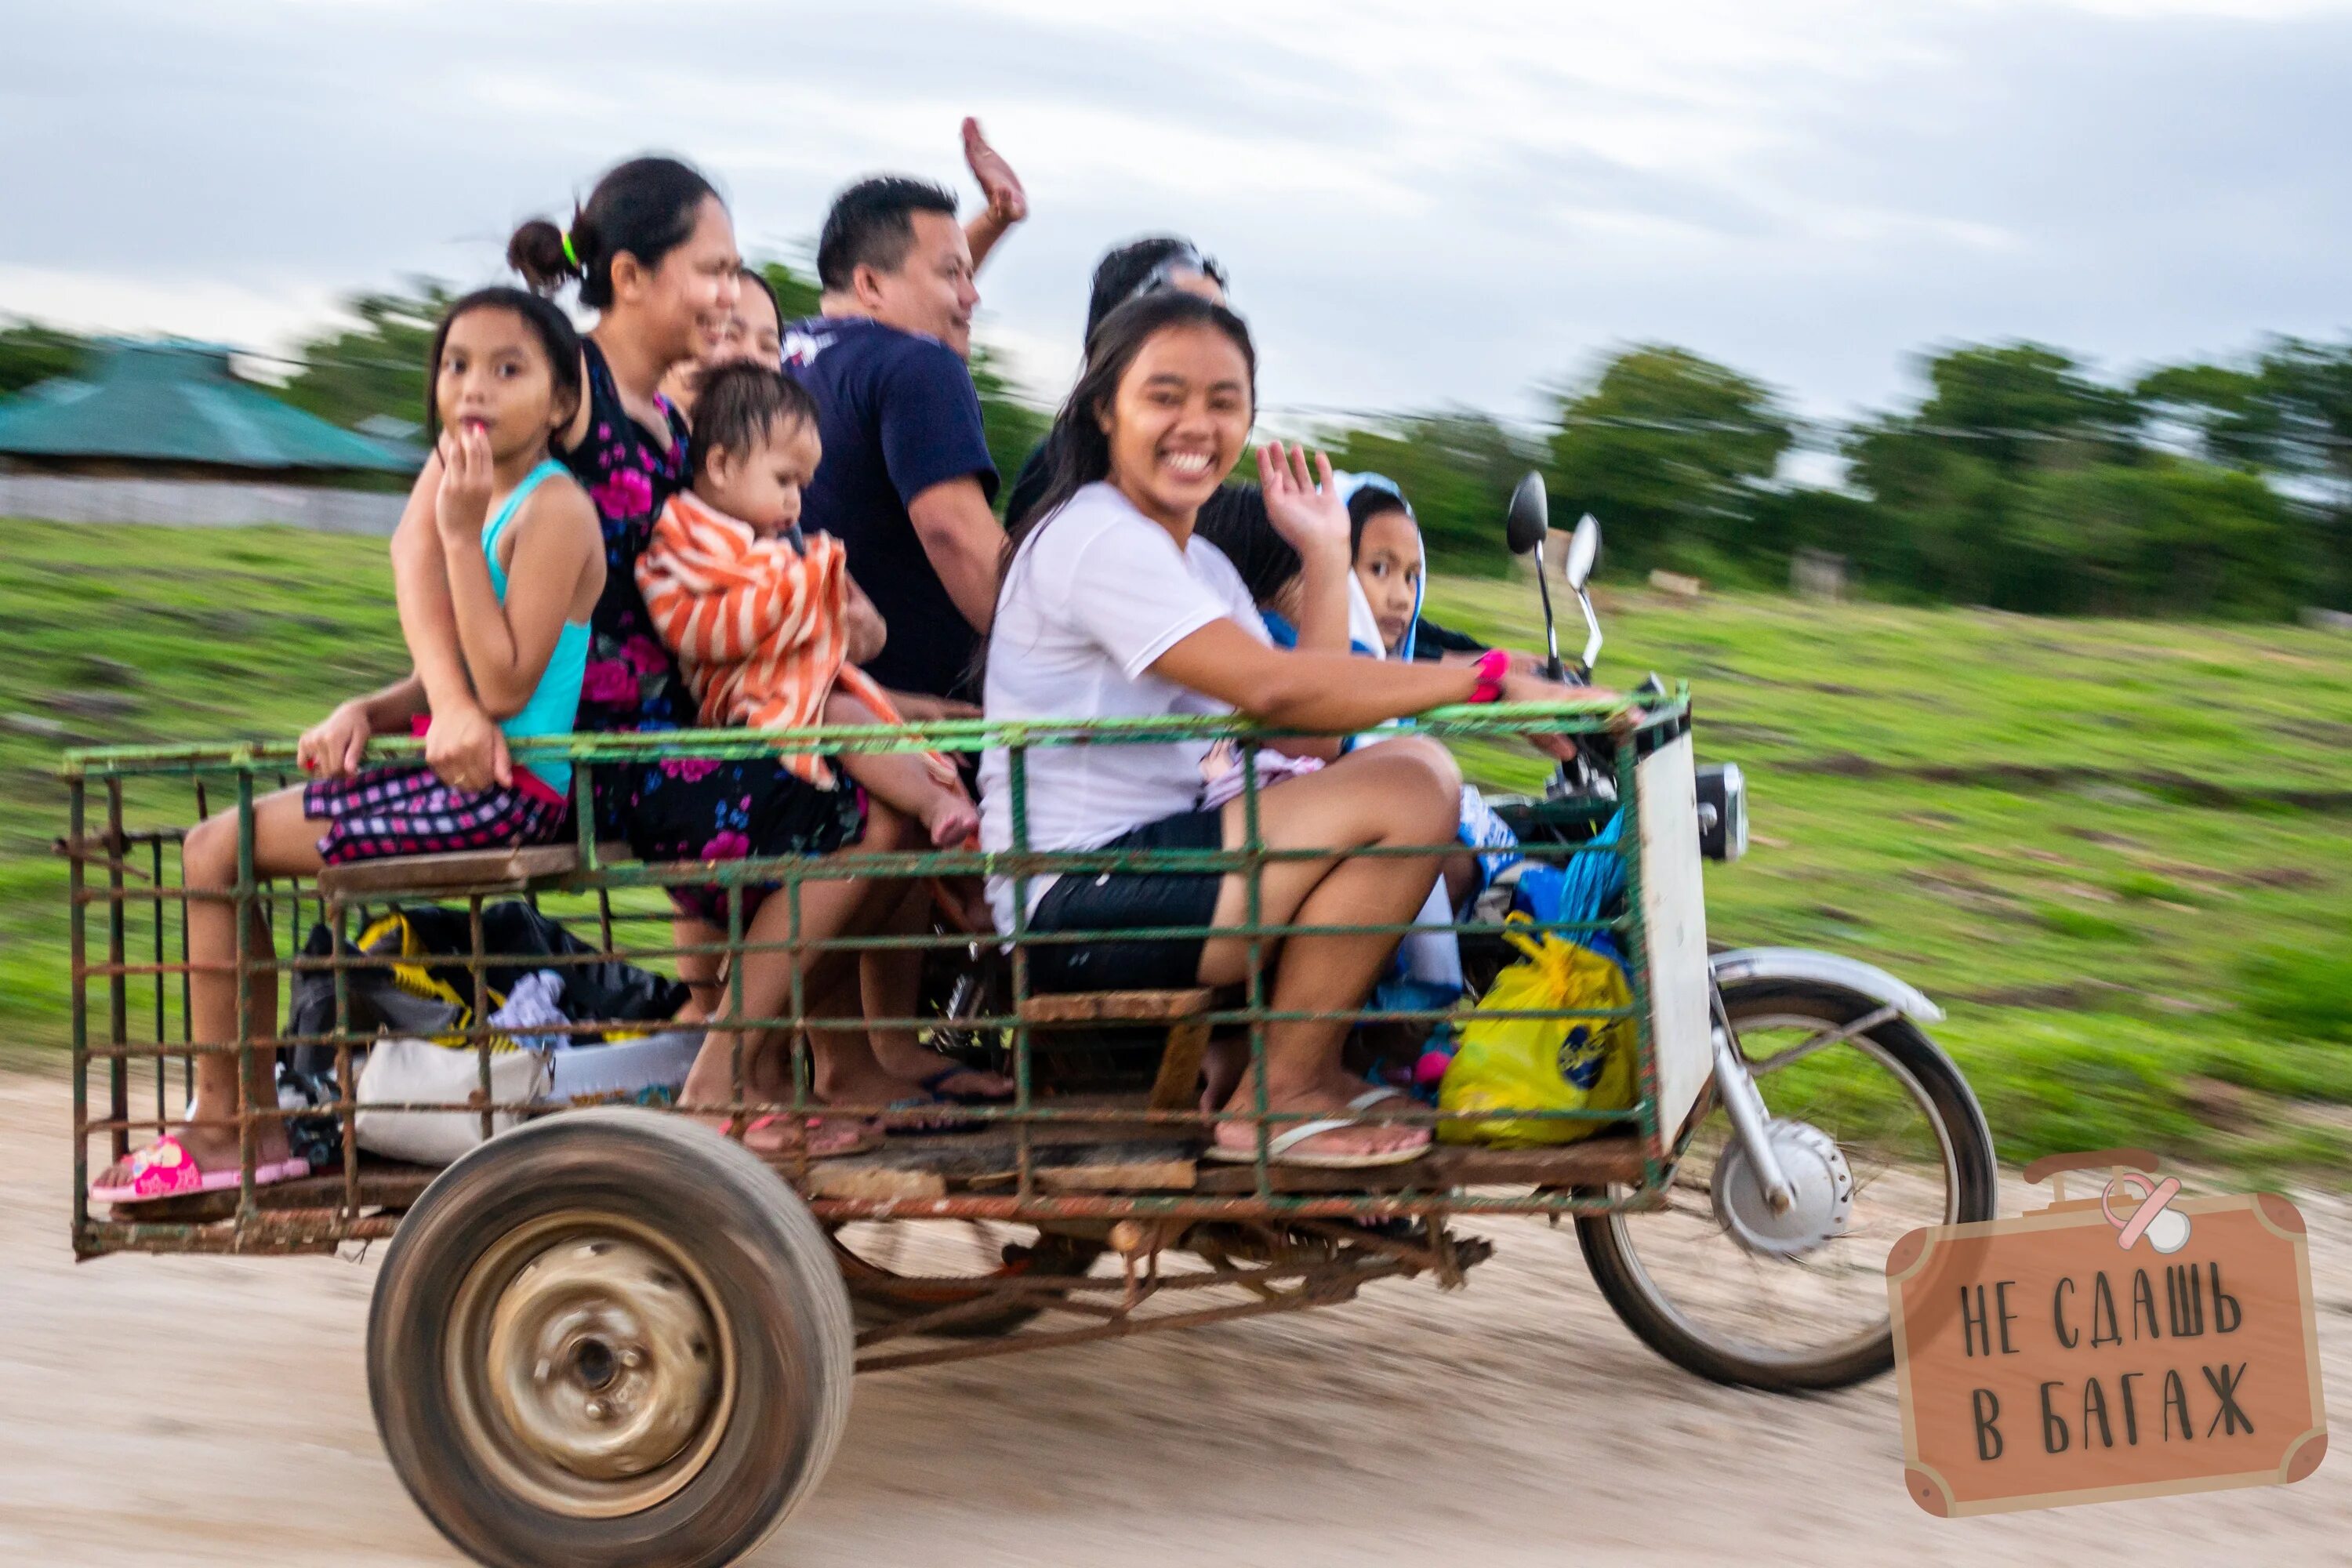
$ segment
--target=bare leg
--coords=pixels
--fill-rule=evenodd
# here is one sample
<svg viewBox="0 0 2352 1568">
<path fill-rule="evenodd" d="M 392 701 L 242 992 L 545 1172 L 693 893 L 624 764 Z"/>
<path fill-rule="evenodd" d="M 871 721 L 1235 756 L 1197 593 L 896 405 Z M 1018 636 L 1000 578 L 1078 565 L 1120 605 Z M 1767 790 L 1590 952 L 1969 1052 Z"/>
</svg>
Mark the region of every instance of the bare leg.
<svg viewBox="0 0 2352 1568">
<path fill-rule="evenodd" d="M 717 1012 L 724 974 L 723 956 L 716 953 L 679 953 L 676 962 L 677 976 L 689 988 L 689 1000 L 674 1020 L 684 1024 L 707 1020 Z M 673 946 L 681 947 L 718 944 L 725 940 L 724 932 L 717 926 L 698 918 L 681 914 L 673 918 Z"/>
<path fill-rule="evenodd" d="M 861 878 L 802 883 L 799 969 L 805 979 L 821 956 L 822 945 L 838 935 L 872 930 L 900 884 Z M 796 965 L 793 953 L 780 949 L 740 955 L 740 982 L 725 987 L 716 1025 L 739 1017 L 773 1017 L 788 1010 Z M 734 1028 L 716 1026 L 709 1031 L 681 1090 L 681 1105 L 705 1108 L 705 1114 L 734 1101 Z M 745 936 L 753 942 L 782 942 L 791 935 L 791 898 L 781 890 L 766 900 L 749 924 Z M 906 819 L 878 803 L 871 809 L 861 849 L 887 853 L 902 848 L 911 829 Z M 851 1125 L 827 1129 L 810 1139 L 810 1152 L 856 1142 L 859 1129 Z M 818 1082 L 824 1082 L 841 1040 L 820 1034 L 814 1042 Z M 771 1125 L 752 1142 L 755 1148 L 787 1148 L 801 1142 L 797 1131 Z"/>
<path fill-rule="evenodd" d="M 1442 863 L 1442 875 L 1446 887 L 1449 905 L 1458 910 L 1479 883 L 1480 870 L 1476 856 L 1465 850 L 1445 856 Z"/>
<path fill-rule="evenodd" d="M 1433 743 L 1407 738 L 1351 753 L 1324 770 L 1290 781 L 1259 797 L 1260 833 L 1269 848 L 1328 848 L 1329 857 L 1268 864 L 1260 879 L 1259 912 L 1264 922 L 1307 925 L 1401 924 L 1413 919 L 1438 872 L 1439 847 L 1425 855 L 1360 859 L 1349 852 L 1377 847 L 1441 847 L 1450 841 L 1458 816 L 1459 774 L 1444 751 Z M 1273 971 L 1269 1005 L 1280 1011 L 1339 1013 L 1360 1006 L 1400 939 L 1393 933 L 1296 936 L 1281 942 Z M 1342 1071 L 1339 1056 L 1349 1026 L 1343 1018 L 1267 1025 L 1265 1088 L 1270 1110 L 1341 1112 L 1363 1086 Z M 1424 1143 L 1425 1129 L 1364 1125 L 1319 1135 L 1307 1146 L 1326 1153 L 1372 1153 Z M 1205 946 L 1199 971 L 1204 984 L 1232 984 L 1247 977 L 1248 944 L 1243 938 L 1215 938 Z M 1240 924 L 1248 913 L 1248 880 L 1237 874 L 1223 879 L 1213 919 L 1217 925 Z M 1235 800 L 1224 811 L 1225 843 L 1236 847 L 1243 837 L 1243 803 Z M 1219 1142 L 1234 1148 L 1255 1143 L 1249 1129 L 1238 1123 L 1220 1125 Z M 1246 1068 L 1227 1104 L 1246 1107 L 1256 1090 Z"/>
<path fill-rule="evenodd" d="M 190 964 L 189 990 L 191 1037 L 196 1045 L 234 1045 L 238 1036 L 235 905 L 225 898 L 190 898 L 185 913 Z M 239 1094 L 236 1058 L 230 1052 L 208 1052 L 195 1057 L 194 1102 L 189 1121 L 172 1130 L 200 1172 L 236 1165 L 240 1155 L 236 1118 L 247 1102 Z M 321 864 L 317 847 L 321 826 L 303 816 L 299 786 L 257 799 L 253 809 L 253 866 L 257 880 L 316 872 Z M 211 817 L 191 828 L 182 847 L 183 879 L 192 893 L 233 893 L 237 875 L 238 820 L 232 810 Z M 277 1036 L 278 978 L 275 973 L 250 973 L 247 984 L 248 1037 L 258 1042 Z M 275 1108 L 275 1049 L 254 1051 L 249 1104 Z M 268 926 L 257 907 L 249 913 L 247 961 L 256 967 L 272 964 L 276 956 Z M 285 1160 L 289 1148 L 284 1123 L 272 1118 L 256 1128 L 257 1162 Z M 101 1175 L 97 1185 L 114 1185 L 128 1179 L 124 1162 Z"/>
<path fill-rule="evenodd" d="M 978 828 L 978 811 L 960 785 L 938 777 L 922 756 L 912 752 L 861 752 L 843 755 L 837 759 L 850 777 L 865 787 L 868 794 L 922 824 L 934 847 L 953 847 L 965 842 Z M 866 704 L 837 690 L 827 698 L 821 718 L 825 725 L 873 725 L 881 721 Z"/>
<path fill-rule="evenodd" d="M 902 1085 L 895 1098 L 934 1092 L 993 1098 L 1009 1097 L 1015 1087 L 1008 1076 L 974 1068 L 961 1068 L 923 1045 L 912 1027 L 871 1027 L 868 1032 L 878 1068 Z M 917 949 L 890 949 L 862 952 L 859 967 L 866 1018 L 913 1018 L 920 1004 L 923 953 Z M 928 882 L 911 882 L 886 929 L 893 934 L 916 935 L 930 930 L 931 891 Z M 947 1069 L 951 1073 L 932 1090 L 923 1089 L 924 1082 Z"/>
<path fill-rule="evenodd" d="M 857 1097 L 849 1091 L 870 1085 L 877 1072 L 863 1031 L 812 1028 L 805 1035 L 818 1047 L 812 1051 L 810 1092 L 813 1099 L 855 1103 Z M 826 952 L 813 956 L 803 990 L 807 1018 L 820 1022 L 857 1018 L 860 1003 L 856 965 L 846 954 Z M 747 1098 L 768 1103 L 786 1101 L 793 1097 L 796 1076 L 786 1032 L 771 1029 L 746 1042 L 745 1065 Z"/>
</svg>

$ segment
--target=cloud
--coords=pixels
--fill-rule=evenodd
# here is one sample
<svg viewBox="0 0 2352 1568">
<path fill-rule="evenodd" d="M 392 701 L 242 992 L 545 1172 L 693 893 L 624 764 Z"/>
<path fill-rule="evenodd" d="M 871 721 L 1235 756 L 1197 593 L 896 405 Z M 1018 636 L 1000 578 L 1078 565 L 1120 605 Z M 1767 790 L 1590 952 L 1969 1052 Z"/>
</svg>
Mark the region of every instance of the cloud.
<svg viewBox="0 0 2352 1568">
<path fill-rule="evenodd" d="M 1227 263 L 1265 348 L 1266 395 L 1281 403 L 1397 407 L 1460 400 L 1510 410 L 1619 340 L 1684 342 L 1833 412 L 1897 395 L 1908 350 L 1953 337 L 2033 334 L 2122 363 L 2234 348 L 2268 328 L 2324 333 L 2341 325 L 2339 265 L 2352 226 L 2336 100 L 2352 59 L 2352 6 L 2229 0 L 1943 0 L 1893 6 L 1846 0 L 1656 0 L 1641 7 L 1508 4 L 1463 9 L 1295 0 L 1149 14 L 1057 0 L 840 7 L 485 1 L 297 5 L 225 0 L 195 7 L 87 1 L 15 18 L 0 128 L 25 154 L 0 169 L 0 309 L 284 343 L 335 293 L 425 271 L 468 282 L 496 271 L 504 236 L 523 215 L 562 211 L 600 167 L 646 146 L 684 152 L 721 180 L 747 248 L 785 254 L 813 236 L 831 191 L 876 167 L 956 178 L 955 121 L 977 111 L 1024 171 L 1038 215 L 986 273 L 984 318 L 1043 395 L 1058 395 L 1074 363 L 1087 275 L 1104 246 L 1148 229 L 1189 232 Z"/>
</svg>

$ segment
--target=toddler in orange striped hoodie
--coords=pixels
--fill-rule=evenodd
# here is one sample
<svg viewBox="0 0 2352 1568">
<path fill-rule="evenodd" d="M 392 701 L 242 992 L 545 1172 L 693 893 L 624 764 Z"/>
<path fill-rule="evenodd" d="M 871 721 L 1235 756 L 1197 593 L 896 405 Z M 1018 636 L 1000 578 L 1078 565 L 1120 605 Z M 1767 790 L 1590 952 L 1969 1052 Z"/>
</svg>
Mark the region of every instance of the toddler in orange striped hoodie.
<svg viewBox="0 0 2352 1568">
<path fill-rule="evenodd" d="M 798 527 L 802 490 L 821 458 L 816 409 L 808 393 L 774 368 L 737 363 L 707 374 L 695 407 L 693 489 L 670 499 L 637 563 L 636 578 L 652 618 L 697 696 L 703 725 L 772 729 L 902 721 L 894 703 L 856 664 L 878 653 L 887 631 L 877 612 L 848 575 L 842 544 L 826 534 L 803 535 Z M 936 753 L 842 754 L 841 768 L 876 797 L 922 822 L 937 847 L 961 845 L 977 831 L 977 814 L 951 763 Z M 823 788 L 837 782 L 824 757 L 793 752 L 782 760 L 796 774 Z"/>
</svg>

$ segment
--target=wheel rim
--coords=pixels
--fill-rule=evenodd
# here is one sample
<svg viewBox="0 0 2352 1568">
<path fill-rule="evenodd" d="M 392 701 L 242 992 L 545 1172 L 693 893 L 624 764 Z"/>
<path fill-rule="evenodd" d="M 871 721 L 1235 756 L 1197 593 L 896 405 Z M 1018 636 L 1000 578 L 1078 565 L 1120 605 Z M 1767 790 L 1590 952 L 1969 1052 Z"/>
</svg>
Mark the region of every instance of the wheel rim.
<svg viewBox="0 0 2352 1568">
<path fill-rule="evenodd" d="M 615 1215 L 573 1212 L 544 1217 L 506 1235 L 474 1265 L 452 1300 L 447 1375 L 458 1427 L 473 1457 L 508 1489 L 533 1506 L 576 1518 L 607 1518 L 642 1511 L 675 1494 L 704 1468 L 726 1427 L 733 1399 L 734 1346 L 709 1279 L 674 1243 L 644 1226 Z"/>
<path fill-rule="evenodd" d="M 1865 1036 L 1856 1036 L 1759 1077 L 1772 1116 L 1810 1121 L 1833 1140 L 1853 1166 L 1853 1211 L 1840 1236 L 1801 1256 L 1768 1257 L 1746 1250 L 1727 1233 L 1712 1200 L 1716 1160 L 1731 1137 L 1727 1115 L 1717 1107 L 1697 1131 L 1668 1190 L 1665 1213 L 1612 1213 L 1605 1222 L 1632 1281 L 1678 1331 L 1721 1355 L 1759 1367 L 1792 1372 L 1882 1353 L 1889 1336 L 1884 1272 L 1885 1256 L 1901 1236 L 1918 1226 L 1958 1222 L 1962 1194 L 1957 1137 L 1915 1076 L 1895 1056 Z M 1795 1010 L 1784 1003 L 1748 1017 L 1735 1017 L 1743 1050 L 1755 1061 L 1786 1048 L 1775 1037 L 1790 1030 L 1811 1038 L 1841 1026 L 1843 1019 Z M 1892 1079 L 1894 1088 L 1849 1095 L 1867 1068 Z"/>
</svg>

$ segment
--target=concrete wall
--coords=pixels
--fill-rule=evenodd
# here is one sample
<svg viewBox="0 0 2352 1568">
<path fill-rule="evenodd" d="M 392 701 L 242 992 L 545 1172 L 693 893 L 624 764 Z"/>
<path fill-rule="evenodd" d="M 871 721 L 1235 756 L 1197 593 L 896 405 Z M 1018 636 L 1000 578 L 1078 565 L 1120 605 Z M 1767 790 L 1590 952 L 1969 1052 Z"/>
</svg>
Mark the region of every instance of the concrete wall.
<svg viewBox="0 0 2352 1568">
<path fill-rule="evenodd" d="M 406 500 L 404 495 L 259 483 L 82 478 L 0 472 L 0 516 L 71 522 L 217 526 L 280 523 L 324 531 L 390 535 Z"/>
</svg>

